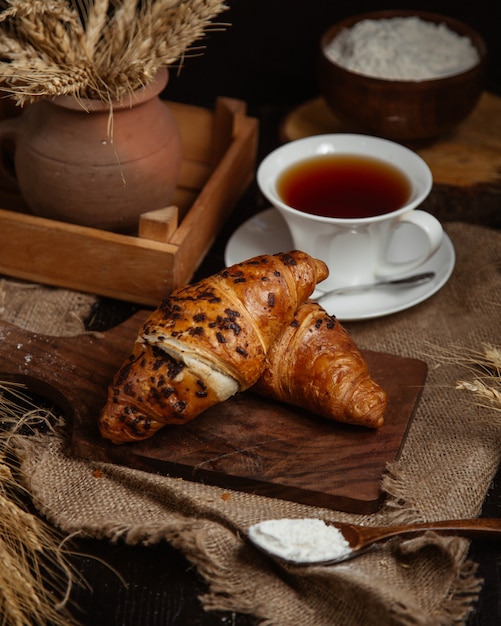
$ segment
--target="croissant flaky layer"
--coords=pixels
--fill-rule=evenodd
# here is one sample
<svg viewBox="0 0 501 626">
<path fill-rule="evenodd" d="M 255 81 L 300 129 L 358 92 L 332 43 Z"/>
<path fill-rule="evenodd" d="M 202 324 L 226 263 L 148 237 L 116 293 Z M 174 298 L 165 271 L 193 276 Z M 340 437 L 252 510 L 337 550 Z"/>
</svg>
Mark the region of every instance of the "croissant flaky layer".
<svg viewBox="0 0 501 626">
<path fill-rule="evenodd" d="M 102 436 L 116 443 L 141 440 L 151 436 L 164 425 L 186 423 L 210 407 L 255 384 L 263 372 L 269 348 L 292 320 L 297 309 L 312 293 L 317 283 L 326 278 L 329 273 L 325 264 L 300 251 L 274 255 L 263 255 L 227 268 L 222 272 L 171 293 L 148 318 L 140 331 L 131 355 L 118 371 L 108 391 L 108 400 L 100 415 L 99 426 Z"/>
<path fill-rule="evenodd" d="M 292 321 L 272 346 L 268 354 L 265 371 L 253 389 L 266 396 L 306 409 L 311 412 L 336 421 L 354 424 L 376 429 L 383 425 L 387 399 L 385 391 L 371 378 L 366 360 L 340 322 L 330 315 L 317 302 L 307 301 L 299 307 Z"/>
</svg>

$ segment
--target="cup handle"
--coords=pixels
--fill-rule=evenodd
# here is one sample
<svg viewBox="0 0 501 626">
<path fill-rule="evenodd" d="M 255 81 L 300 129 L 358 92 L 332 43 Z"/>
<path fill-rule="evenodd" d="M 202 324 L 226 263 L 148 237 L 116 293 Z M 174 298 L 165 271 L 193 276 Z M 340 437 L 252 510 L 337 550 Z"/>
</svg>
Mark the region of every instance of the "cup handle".
<svg viewBox="0 0 501 626">
<path fill-rule="evenodd" d="M 425 235 L 428 244 L 426 249 L 423 254 L 410 261 L 400 263 L 383 260 L 380 264 L 377 273 L 378 277 L 387 277 L 397 274 L 402 274 L 415 269 L 421 265 L 436 252 L 442 243 L 443 239 L 443 227 L 439 220 L 429 213 L 425 211 L 416 209 L 408 212 L 401 217 L 390 231 L 390 235 L 394 232 L 395 228 L 403 224 L 411 224 L 419 228 Z"/>
<path fill-rule="evenodd" d="M 19 191 L 18 181 L 17 181 L 15 165 L 15 155 L 18 138 L 20 131 L 20 117 L 15 117 L 0 121 L 0 187 L 7 191 Z"/>
</svg>

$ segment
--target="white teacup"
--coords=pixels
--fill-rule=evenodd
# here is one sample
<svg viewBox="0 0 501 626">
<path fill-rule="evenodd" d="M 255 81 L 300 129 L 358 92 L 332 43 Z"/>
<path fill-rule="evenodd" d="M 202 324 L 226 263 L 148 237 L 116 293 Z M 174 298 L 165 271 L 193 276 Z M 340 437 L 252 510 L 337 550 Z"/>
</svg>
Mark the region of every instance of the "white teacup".
<svg viewBox="0 0 501 626">
<path fill-rule="evenodd" d="M 294 247 L 326 262 L 331 274 L 319 287 L 322 291 L 353 285 L 370 283 L 380 279 L 405 274 L 423 264 L 441 245 L 444 232 L 439 221 L 429 213 L 416 208 L 426 199 L 432 187 L 432 175 L 428 166 L 416 153 L 397 143 L 376 137 L 356 134 L 331 134 L 314 136 L 289 142 L 269 154 L 261 163 L 257 172 L 257 182 L 262 192 L 284 218 L 290 231 Z M 378 162 L 397 170 L 407 186 L 400 203 L 377 215 L 371 214 L 372 206 L 376 206 L 383 195 L 376 189 L 371 197 L 369 209 L 362 216 L 352 217 L 351 208 L 345 216 L 330 216 L 308 213 L 311 207 L 294 208 L 283 199 L 284 192 L 278 189 L 278 183 L 284 186 L 282 173 L 297 164 L 325 156 L 341 162 L 360 158 Z M 400 255 L 398 262 L 391 258 L 390 249 L 413 250 L 411 258 Z M 360 189 L 369 184 L 364 176 L 355 177 L 355 185 Z M 288 177 L 298 181 L 304 173 L 299 164 L 299 173 Z M 316 190 L 321 184 L 312 183 L 311 188 Z M 344 173 L 340 180 L 349 180 Z M 339 199 L 341 194 L 333 193 Z M 305 203 L 309 202 L 307 193 Z"/>
</svg>

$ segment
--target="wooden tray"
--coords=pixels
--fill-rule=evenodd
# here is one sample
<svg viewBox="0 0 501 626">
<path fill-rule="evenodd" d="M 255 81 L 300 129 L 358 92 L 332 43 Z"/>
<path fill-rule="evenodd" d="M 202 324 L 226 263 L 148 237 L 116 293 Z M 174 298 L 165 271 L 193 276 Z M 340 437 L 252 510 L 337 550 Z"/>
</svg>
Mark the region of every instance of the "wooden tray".
<svg viewBox="0 0 501 626">
<path fill-rule="evenodd" d="M 128 236 L 36 217 L 24 212 L 22 200 L 17 195 L 0 192 L 0 243 L 0 274 L 41 283 L 83 291 L 155 307 L 165 295 L 175 288 L 187 283 L 215 239 L 226 218 L 254 175 L 258 129 L 257 121 L 247 116 L 245 103 L 227 98 L 218 98 L 214 112 L 203 108 L 170 102 L 166 103 L 178 121 L 182 136 L 183 158 L 180 181 L 171 207 L 142 215 L 137 236 Z"/>
<path fill-rule="evenodd" d="M 72 453 L 79 457 L 125 465 L 134 468 L 306 504 L 360 513 L 372 513 L 382 504 L 381 479 L 386 464 L 398 459 L 426 378 L 427 366 L 423 361 L 375 352 L 365 352 L 373 375 L 388 392 L 389 404 L 384 427 L 377 432 L 335 423 L 246 392 L 213 408 L 186 425 L 166 427 L 147 441 L 117 446 L 102 439 L 97 431 L 97 416 L 106 399 L 107 385 L 129 351 L 146 314 L 143 310 L 121 325 L 103 334 L 100 338 L 90 335 L 68 338 L 56 338 L 32 334 L 0 321 L 0 380 L 7 378 L 24 382 L 31 390 L 56 402 L 72 420 Z"/>
</svg>

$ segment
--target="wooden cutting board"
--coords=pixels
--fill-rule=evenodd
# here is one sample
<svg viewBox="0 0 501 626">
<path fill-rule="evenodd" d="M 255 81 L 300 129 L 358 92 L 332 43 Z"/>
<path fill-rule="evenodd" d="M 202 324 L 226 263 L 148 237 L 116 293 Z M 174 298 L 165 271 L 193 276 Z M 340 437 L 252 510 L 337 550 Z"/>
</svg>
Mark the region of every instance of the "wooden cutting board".
<svg viewBox="0 0 501 626">
<path fill-rule="evenodd" d="M 372 513 L 382 504 L 381 479 L 386 464 L 398 459 L 427 375 L 427 366 L 423 361 L 370 351 L 365 352 L 373 376 L 388 392 L 389 404 L 384 427 L 377 432 L 335 423 L 248 392 L 243 393 L 213 408 L 186 425 L 166 427 L 149 440 L 133 444 L 115 445 L 102 439 L 97 431 L 97 417 L 106 397 L 107 387 L 113 375 L 129 352 L 137 333 L 147 313 L 142 311 L 109 332 L 67 338 L 37 335 L 0 321 L 0 380 L 15 380 L 25 383 L 29 390 L 53 401 L 65 412 L 72 425 L 72 451 L 75 456 L 119 464 L 138 469 L 311 505 L 358 513 Z"/>
</svg>

